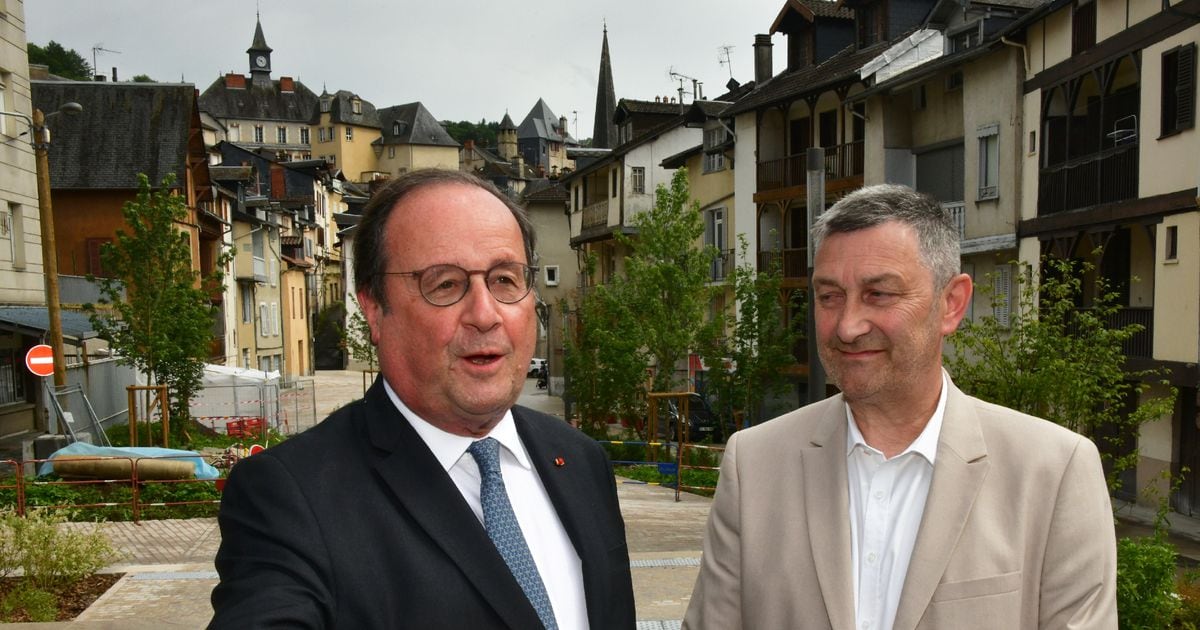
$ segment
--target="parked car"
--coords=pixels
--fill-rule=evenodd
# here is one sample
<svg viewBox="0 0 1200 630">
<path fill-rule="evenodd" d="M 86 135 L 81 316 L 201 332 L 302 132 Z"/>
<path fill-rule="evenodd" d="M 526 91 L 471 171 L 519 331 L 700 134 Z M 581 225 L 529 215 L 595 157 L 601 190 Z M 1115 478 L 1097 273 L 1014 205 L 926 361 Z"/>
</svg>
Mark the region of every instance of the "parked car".
<svg viewBox="0 0 1200 630">
<path fill-rule="evenodd" d="M 705 399 L 697 393 L 693 392 L 688 395 L 688 442 L 699 442 L 709 438 L 715 442 L 724 442 L 735 429 L 731 421 L 724 422 L 724 426 Z M 671 398 L 662 401 L 659 406 L 658 421 L 658 435 L 672 440 L 676 438 L 679 419 L 679 399 Z"/>
<path fill-rule="evenodd" d="M 546 359 L 542 358 L 532 358 L 530 362 L 529 368 L 527 373 L 527 377 L 535 377 L 542 369 L 546 367 Z"/>
</svg>

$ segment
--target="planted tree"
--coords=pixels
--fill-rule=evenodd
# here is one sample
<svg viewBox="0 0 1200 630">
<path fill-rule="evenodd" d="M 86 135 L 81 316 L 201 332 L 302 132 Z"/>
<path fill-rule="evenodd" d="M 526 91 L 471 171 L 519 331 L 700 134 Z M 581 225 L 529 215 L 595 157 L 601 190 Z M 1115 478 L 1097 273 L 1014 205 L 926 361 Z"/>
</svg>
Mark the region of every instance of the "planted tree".
<svg viewBox="0 0 1200 630">
<path fill-rule="evenodd" d="M 370 327 L 355 296 L 351 298 L 356 307 L 348 319 L 346 326 L 341 330 L 342 340 L 354 360 L 359 363 L 364 363 L 368 365 L 369 370 L 373 372 L 377 370 L 378 358 L 376 346 L 371 342 Z"/>
<path fill-rule="evenodd" d="M 757 424 L 764 400 L 780 393 L 789 386 L 785 369 L 794 364 L 793 347 L 802 336 L 798 328 L 805 318 L 797 317 L 785 324 L 783 301 L 792 299 L 791 292 L 783 292 L 781 260 L 777 258 L 769 270 L 758 272 L 748 252 L 749 247 L 744 236 L 739 235 L 739 259 L 743 262 L 730 270 L 725 283 L 732 288 L 736 303 L 736 318 L 727 312 L 717 313 L 704 333 L 701 353 L 708 368 L 707 375 L 708 393 L 715 398 L 718 415 L 729 418 L 744 417 L 749 424 Z"/>
<path fill-rule="evenodd" d="M 164 178 L 158 189 L 152 189 L 147 176 L 139 174 L 139 190 L 136 198 L 122 207 L 126 227 L 115 234 L 115 241 L 104 245 L 100 254 L 103 267 L 111 277 L 92 279 L 98 282 L 101 295 L 99 306 L 85 303 L 92 324 L 100 337 L 109 343 L 119 361 L 143 372 L 151 385 L 166 385 L 170 396 L 173 424 L 185 439 L 190 400 L 201 384 L 205 359 L 208 355 L 216 309 L 211 300 L 211 290 L 221 286 L 222 270 L 230 259 L 231 251 L 219 255 L 213 275 L 203 276 L 192 267 L 192 254 L 188 235 L 178 225 L 188 218 L 184 197 L 170 190 L 175 180 L 172 174 Z"/>
<path fill-rule="evenodd" d="M 83 56 L 73 49 L 67 49 L 57 42 L 52 40 L 44 47 L 28 42 L 27 49 L 29 63 L 47 65 L 50 73 L 72 80 L 89 81 L 93 80 L 93 69 Z"/>
</svg>

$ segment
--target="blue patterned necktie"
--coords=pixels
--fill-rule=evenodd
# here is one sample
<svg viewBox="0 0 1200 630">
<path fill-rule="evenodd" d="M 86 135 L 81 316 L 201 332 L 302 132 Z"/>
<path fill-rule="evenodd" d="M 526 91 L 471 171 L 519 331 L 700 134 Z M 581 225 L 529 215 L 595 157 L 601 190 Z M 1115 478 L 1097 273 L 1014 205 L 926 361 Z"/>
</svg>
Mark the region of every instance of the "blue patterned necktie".
<svg viewBox="0 0 1200 630">
<path fill-rule="evenodd" d="M 493 437 L 473 442 L 468 450 L 476 461 L 481 473 L 481 500 L 485 530 L 537 613 L 546 630 L 558 630 L 550 600 L 509 501 L 501 472 L 499 458 L 499 443 Z"/>
</svg>

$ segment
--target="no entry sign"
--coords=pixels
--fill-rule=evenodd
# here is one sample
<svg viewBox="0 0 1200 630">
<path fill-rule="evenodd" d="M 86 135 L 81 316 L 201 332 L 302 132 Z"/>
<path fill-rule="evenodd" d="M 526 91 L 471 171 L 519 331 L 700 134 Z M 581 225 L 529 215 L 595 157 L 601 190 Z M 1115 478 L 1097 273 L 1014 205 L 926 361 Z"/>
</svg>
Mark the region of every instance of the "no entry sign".
<svg viewBox="0 0 1200 630">
<path fill-rule="evenodd" d="M 51 346 L 43 344 L 32 346 L 28 351 L 25 359 L 26 365 L 33 374 L 43 377 L 51 376 L 54 371 L 53 350 Z"/>
</svg>

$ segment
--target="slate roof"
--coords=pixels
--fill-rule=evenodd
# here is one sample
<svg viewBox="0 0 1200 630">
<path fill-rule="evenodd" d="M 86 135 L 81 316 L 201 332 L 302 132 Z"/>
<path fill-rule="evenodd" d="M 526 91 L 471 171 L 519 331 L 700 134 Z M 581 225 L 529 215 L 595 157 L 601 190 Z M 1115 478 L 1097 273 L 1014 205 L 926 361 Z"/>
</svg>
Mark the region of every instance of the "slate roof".
<svg viewBox="0 0 1200 630">
<path fill-rule="evenodd" d="M 577 142 L 567 133 L 561 133 L 556 130 L 561 120 L 550 109 L 543 99 L 539 98 L 537 102 L 518 128 L 518 139 L 537 138 L 556 142 L 571 143 Z"/>
<path fill-rule="evenodd" d="M 680 113 L 683 108 L 680 103 L 660 102 L 623 98 L 618 103 L 617 110 L 626 112 L 630 114 L 651 114 L 676 115 Z"/>
<path fill-rule="evenodd" d="M 49 319 L 47 307 L 25 306 L 7 306 L 0 306 L 0 321 L 11 326 L 39 333 L 49 330 Z M 62 308 L 59 312 L 61 329 L 64 335 L 78 339 L 89 339 L 97 336 L 86 313 Z"/>
<path fill-rule="evenodd" d="M 615 145 L 618 135 L 613 118 L 616 108 L 616 100 L 607 35 L 607 27 L 604 31 L 598 81 L 596 102 L 594 112 L 594 126 L 592 138 L 592 146 L 599 148 L 609 148 Z"/>
<path fill-rule="evenodd" d="M 827 0 L 788 0 L 781 9 L 768 32 L 770 35 L 778 32 L 789 33 L 793 31 L 797 25 L 793 16 L 797 16 L 810 23 L 814 22 L 816 17 L 854 20 L 854 13 L 849 7 L 839 6 L 839 3 Z"/>
<path fill-rule="evenodd" d="M 185 167 L 188 154 L 189 132 L 193 117 L 199 118 L 196 108 L 195 85 L 189 84 L 57 81 L 31 81 L 34 106 L 45 111 L 55 111 L 61 104 L 74 101 L 82 105 L 84 111 L 75 115 L 58 115 L 47 123 L 52 133 L 52 146 L 49 156 L 51 182 L 54 189 L 137 189 L 137 173 L 145 173 L 156 186 L 166 174 L 176 174 L 176 187 L 186 183 Z"/>
<path fill-rule="evenodd" d="M 222 76 L 213 82 L 199 97 L 200 108 L 217 118 L 224 119 L 258 120 L 291 122 L 308 124 L 318 113 L 318 97 L 298 80 L 294 81 L 294 92 L 280 92 L 279 80 L 273 80 L 270 87 L 255 86 L 249 78 L 245 79 L 245 88 L 229 88 L 226 84 L 226 77 Z"/>
<path fill-rule="evenodd" d="M 385 108 L 378 110 L 379 123 L 382 133 L 381 137 L 377 142 L 384 145 L 400 145 L 409 144 L 420 145 L 460 147 L 460 144 L 451 137 L 432 114 L 419 101 L 411 103 Z M 399 123 L 398 129 L 395 123 Z"/>
<path fill-rule="evenodd" d="M 501 130 L 516 130 L 516 127 L 507 110 L 498 128 Z"/>
<path fill-rule="evenodd" d="M 353 108 L 354 93 L 344 90 L 339 90 L 333 94 L 323 93 L 317 98 L 320 104 L 329 98 L 329 106 L 330 122 L 376 128 L 380 128 L 380 119 L 375 106 L 368 101 L 359 97 L 361 113 L 355 114 Z M 320 111 L 311 122 L 315 125 L 319 123 Z"/>
<path fill-rule="evenodd" d="M 853 45 L 849 46 L 820 64 L 783 72 L 760 85 L 752 92 L 723 112 L 722 116 L 731 116 L 764 106 L 792 100 L 804 94 L 817 93 L 836 85 L 859 80 L 858 71 L 866 63 L 888 48 L 892 41 L 881 41 L 869 47 L 855 51 Z"/>
<path fill-rule="evenodd" d="M 521 197 L 521 203 L 536 202 L 559 202 L 564 203 L 570 199 L 570 195 L 567 189 L 559 180 L 539 179 L 530 182 L 523 191 Z"/>
<path fill-rule="evenodd" d="M 256 27 L 255 32 L 251 46 L 246 52 L 248 53 L 255 52 L 265 52 L 269 53 L 273 50 L 266 44 L 260 20 L 256 19 Z"/>
</svg>

